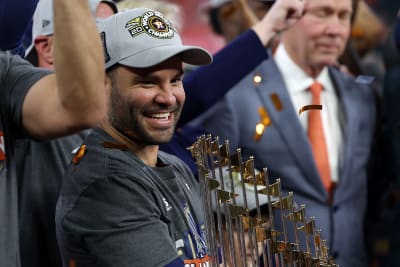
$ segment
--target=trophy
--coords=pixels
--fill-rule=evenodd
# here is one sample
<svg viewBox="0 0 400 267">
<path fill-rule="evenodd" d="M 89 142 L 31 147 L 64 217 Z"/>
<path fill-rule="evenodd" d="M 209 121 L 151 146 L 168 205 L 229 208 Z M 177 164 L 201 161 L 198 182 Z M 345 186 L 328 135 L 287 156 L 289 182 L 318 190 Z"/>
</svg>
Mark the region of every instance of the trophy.
<svg viewBox="0 0 400 267">
<path fill-rule="evenodd" d="M 251 267 L 255 266 L 274 267 L 337 267 L 329 253 L 326 240 L 321 240 L 321 229 L 316 229 L 314 217 L 307 218 L 305 213 L 306 207 L 295 203 L 293 191 L 284 196 L 281 189 L 281 180 L 277 179 L 271 183 L 268 177 L 266 168 L 260 171 L 255 169 L 253 156 L 246 160 L 242 158 L 240 147 L 232 154 L 229 149 L 229 141 L 225 140 L 221 145 L 219 139 L 210 135 L 203 135 L 189 148 L 196 161 L 199 173 L 200 192 L 202 199 L 206 225 L 206 237 L 209 250 L 210 266 L 215 267 Z"/>
</svg>

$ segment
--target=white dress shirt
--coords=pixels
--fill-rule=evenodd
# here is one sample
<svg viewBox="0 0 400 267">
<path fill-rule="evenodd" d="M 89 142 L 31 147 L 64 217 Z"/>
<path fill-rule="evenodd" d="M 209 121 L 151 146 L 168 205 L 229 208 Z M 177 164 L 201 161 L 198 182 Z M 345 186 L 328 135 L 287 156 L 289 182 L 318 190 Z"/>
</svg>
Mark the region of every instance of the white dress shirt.
<svg viewBox="0 0 400 267">
<path fill-rule="evenodd" d="M 328 68 L 326 66 L 317 78 L 316 81 L 323 85 L 323 90 L 321 96 L 321 103 L 323 107 L 321 111 L 323 127 L 327 146 L 332 181 L 337 183 L 339 178 L 340 156 L 342 153 L 343 145 L 342 116 L 342 111 L 339 105 L 338 98 L 328 72 Z M 303 106 L 312 104 L 312 97 L 311 93 L 308 89 L 313 83 L 315 79 L 308 75 L 290 58 L 285 49 L 283 43 L 280 43 L 274 55 L 274 58 L 283 77 L 295 110 L 298 113 Z M 307 133 L 308 124 L 308 113 L 304 112 L 299 115 L 300 122 Z"/>
</svg>

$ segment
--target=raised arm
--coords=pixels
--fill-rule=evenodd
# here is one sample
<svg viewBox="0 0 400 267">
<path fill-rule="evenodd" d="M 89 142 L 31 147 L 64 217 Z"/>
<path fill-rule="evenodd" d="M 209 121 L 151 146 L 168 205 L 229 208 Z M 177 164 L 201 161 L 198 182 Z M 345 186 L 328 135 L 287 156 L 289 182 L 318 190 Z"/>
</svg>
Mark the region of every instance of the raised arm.
<svg viewBox="0 0 400 267">
<path fill-rule="evenodd" d="M 106 102 L 107 96 L 105 86 L 104 58 L 101 44 L 94 20 L 90 11 L 88 1 L 76 0 L 54 0 L 53 5 L 54 10 L 55 42 L 55 69 L 57 74 L 48 75 L 34 84 L 27 94 L 23 106 L 23 124 L 28 133 L 33 136 L 39 138 L 55 137 L 75 132 L 95 125 L 106 115 Z"/>
</svg>

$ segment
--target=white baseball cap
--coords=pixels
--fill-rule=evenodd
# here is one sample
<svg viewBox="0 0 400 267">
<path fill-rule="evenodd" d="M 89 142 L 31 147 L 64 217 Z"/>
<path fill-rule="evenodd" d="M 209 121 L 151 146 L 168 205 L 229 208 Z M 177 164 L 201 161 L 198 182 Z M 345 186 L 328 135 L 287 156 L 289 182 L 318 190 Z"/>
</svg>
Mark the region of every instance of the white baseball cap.
<svg viewBox="0 0 400 267">
<path fill-rule="evenodd" d="M 33 16 L 32 33 L 32 44 L 26 49 L 25 56 L 31 63 L 36 64 L 37 62 L 37 56 L 36 52 L 34 48 L 34 44 L 35 38 L 42 35 L 47 36 L 54 34 L 53 6 L 53 0 L 39 0 L 35 11 Z M 116 14 L 118 12 L 117 7 L 115 3 L 111 0 L 88 0 L 89 2 L 90 10 L 95 18 L 96 9 L 99 4 L 103 2 L 109 5 Z"/>
<path fill-rule="evenodd" d="M 106 69 L 118 63 L 125 66 L 141 68 L 150 67 L 158 64 L 178 54 L 182 54 L 183 58 L 183 62 L 194 65 L 206 65 L 212 63 L 212 57 L 209 52 L 200 47 L 183 45 L 180 36 L 169 21 L 160 12 L 146 8 L 137 8 L 121 12 L 101 21 L 98 26 L 104 47 Z"/>
</svg>

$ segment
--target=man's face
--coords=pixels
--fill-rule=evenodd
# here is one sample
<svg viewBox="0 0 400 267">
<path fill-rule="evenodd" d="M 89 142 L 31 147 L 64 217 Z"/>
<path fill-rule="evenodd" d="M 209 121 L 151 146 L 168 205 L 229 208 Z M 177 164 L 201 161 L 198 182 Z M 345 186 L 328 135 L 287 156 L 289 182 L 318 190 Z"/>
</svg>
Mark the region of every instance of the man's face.
<svg viewBox="0 0 400 267">
<path fill-rule="evenodd" d="M 133 68 L 122 66 L 116 67 L 109 75 L 112 84 L 111 97 L 111 105 L 109 113 L 109 121 L 114 127 L 128 136 L 135 142 L 142 145 L 157 145 L 169 142 L 174 132 L 185 99 L 185 95 L 182 83 L 183 70 L 182 69 L 182 58 L 178 55 L 153 67 L 147 68 Z"/>
<path fill-rule="evenodd" d="M 352 12 L 352 4 L 351 0 L 306 0 L 305 7 L 305 14 L 300 21 L 282 35 L 285 47 L 292 59 L 311 76 L 318 75 L 319 71 L 326 65 L 336 64 L 338 58 L 344 51 L 350 32 L 350 20 Z"/>
</svg>

